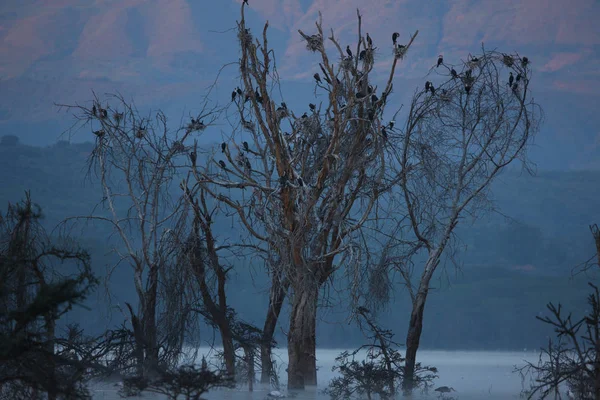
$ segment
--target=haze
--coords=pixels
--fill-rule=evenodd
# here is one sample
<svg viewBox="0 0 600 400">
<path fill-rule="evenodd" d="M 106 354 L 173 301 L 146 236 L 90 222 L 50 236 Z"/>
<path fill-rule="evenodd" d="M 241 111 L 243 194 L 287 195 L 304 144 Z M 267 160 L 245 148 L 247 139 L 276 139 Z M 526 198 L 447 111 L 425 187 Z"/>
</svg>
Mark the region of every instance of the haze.
<svg viewBox="0 0 600 400">
<path fill-rule="evenodd" d="M 399 42 L 408 43 L 412 34 L 419 32 L 392 76 L 395 85 L 380 126 L 396 118 L 396 130 L 403 130 L 403 120 L 394 111 L 408 112 L 413 96 L 417 96 L 435 71 L 439 54 L 448 65 L 457 65 L 483 49 L 525 56 L 529 98 L 541 107 L 539 130 L 527 145 L 528 163 L 512 162 L 482 192 L 490 200 L 479 208 L 485 212 L 462 215 L 455 231 L 456 245 L 446 252 L 430 283 L 417 361 L 440 369 L 432 388 L 444 385 L 456 388 L 455 398 L 516 398 L 523 387 L 514 367 L 537 359 L 540 350 L 555 333 L 551 327 L 535 318 L 548 316 L 547 303 L 554 302 L 581 314 L 588 311 L 587 294 L 590 275 L 573 273 L 597 252 L 589 226 L 600 222 L 600 29 L 600 1 L 574 0 L 567 5 L 555 0 L 465 0 L 443 1 L 390 0 L 250 0 L 245 12 L 245 24 L 260 40 L 264 23 L 268 21 L 269 46 L 274 50 L 276 75 L 280 87 L 270 86 L 276 107 L 284 100 L 297 117 L 310 112 L 309 103 L 326 104 L 329 96 L 314 83 L 320 60 L 308 51 L 299 30 L 312 33 L 321 12 L 326 35 L 331 27 L 342 48 L 356 45 L 357 8 L 362 16 L 362 35 L 368 33 L 378 46 L 370 78 L 380 95 L 388 80 L 387 69 L 396 56 L 390 34 L 400 32 Z M 4 215 L 7 204 L 20 202 L 28 190 L 44 212 L 43 226 L 50 232 L 68 217 L 88 216 L 105 206 L 106 192 L 87 165 L 105 132 L 89 124 L 73 130 L 76 118 L 108 103 L 106 94 L 119 94 L 150 122 L 159 109 L 165 113 L 171 133 L 191 130 L 188 122 L 212 107 L 221 107 L 219 117 L 197 131 L 185 149 L 185 163 L 194 145 L 193 163 L 215 166 L 239 122 L 233 122 L 242 91 L 232 103 L 232 90 L 242 86 L 238 26 L 242 1 L 150 0 L 9 0 L 0 2 L 0 203 Z M 340 351 L 355 349 L 367 340 L 350 313 L 356 305 L 352 286 L 372 278 L 337 276 L 321 288 L 316 326 L 318 388 L 323 390 L 336 374 L 330 371 Z M 130 321 L 125 303 L 139 306 L 131 269 L 118 267 L 85 302 L 85 307 L 75 307 L 58 322 L 61 328 L 76 322 L 87 332 L 96 335 Z M 259 256 L 241 251 L 228 256 L 227 303 L 246 322 L 262 328 L 269 302 L 270 279 Z M 391 330 L 395 340 L 404 346 L 414 298 L 398 274 L 389 273 L 389 297 L 373 312 L 380 327 Z M 120 258 L 113 250 L 121 245 L 112 228 L 90 222 L 70 231 L 91 256 L 93 271 L 102 280 Z M 236 213 L 219 210 L 209 224 L 219 245 L 248 239 Z M 291 300 L 285 300 L 274 336 L 281 361 L 280 381 L 285 383 Z M 234 392 L 221 389 L 206 394 L 206 398 L 261 399 L 272 389 L 262 384 L 250 395 L 243 386 Z M 218 331 L 202 320 L 196 344 L 221 346 Z M 192 173 L 178 171 L 164 193 L 181 197 L 179 182 Z M 104 383 L 96 387 L 95 399 L 112 399 L 116 390 Z M 255 188 L 231 195 L 236 185 L 226 187 L 232 199 L 243 202 Z M 429 256 L 417 252 L 411 262 L 424 266 Z M 384 199 L 381 207 L 392 207 L 393 199 Z M 259 154 L 245 142 L 246 154 Z M 116 211 L 127 212 L 126 203 L 120 203 Z M 363 243 L 379 245 L 373 236 Z M 304 392 L 297 398 L 314 398 Z M 257 229 L 260 234 L 270 231 L 264 227 Z M 208 206 L 219 203 L 216 195 Z M 131 242 L 142 240 L 135 233 Z"/>
</svg>

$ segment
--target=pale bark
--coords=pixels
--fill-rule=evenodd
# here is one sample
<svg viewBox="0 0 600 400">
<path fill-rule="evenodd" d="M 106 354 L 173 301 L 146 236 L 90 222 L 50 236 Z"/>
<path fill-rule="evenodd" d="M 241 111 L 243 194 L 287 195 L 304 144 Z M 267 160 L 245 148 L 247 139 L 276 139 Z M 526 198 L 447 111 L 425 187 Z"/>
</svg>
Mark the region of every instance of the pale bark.
<svg viewBox="0 0 600 400">
<path fill-rule="evenodd" d="M 293 296 L 291 313 L 290 318 L 290 327 L 288 335 L 288 353 L 289 357 L 288 372 L 288 389 L 304 389 L 305 386 L 314 386 L 317 384 L 316 367 L 316 315 L 317 309 L 318 289 L 303 286 L 302 290 L 295 291 Z"/>
<path fill-rule="evenodd" d="M 263 329 L 263 339 L 261 345 L 261 384 L 269 384 L 273 374 L 272 349 L 273 338 L 283 304 L 289 285 L 288 283 L 282 283 L 275 278 L 270 290 L 269 306 Z"/>
</svg>

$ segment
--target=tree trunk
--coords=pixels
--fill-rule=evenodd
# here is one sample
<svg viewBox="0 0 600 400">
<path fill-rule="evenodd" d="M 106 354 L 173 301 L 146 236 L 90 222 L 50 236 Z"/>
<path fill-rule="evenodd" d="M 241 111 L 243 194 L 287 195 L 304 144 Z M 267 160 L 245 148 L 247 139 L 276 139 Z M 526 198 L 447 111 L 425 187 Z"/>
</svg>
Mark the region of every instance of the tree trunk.
<svg viewBox="0 0 600 400">
<path fill-rule="evenodd" d="M 405 396 L 410 396 L 415 384 L 415 371 L 417 351 L 420 343 L 420 337 L 422 332 L 422 328 L 424 309 L 428 292 L 419 290 L 413 303 L 406 341 L 406 355 L 404 377 L 402 385 Z"/>
<path fill-rule="evenodd" d="M 419 286 L 413 301 L 406 341 L 406 355 L 404 377 L 402 384 L 402 388 L 405 396 L 410 397 L 415 386 L 416 381 L 415 376 L 416 357 L 420 342 L 423 324 L 424 309 L 428 294 L 430 281 L 439 262 L 444 248 L 441 246 L 431 252 L 425 265 L 425 267 L 420 279 Z"/>
<path fill-rule="evenodd" d="M 317 284 L 312 286 L 295 288 L 292 303 L 292 307 L 290 319 L 290 326 L 288 336 L 288 353 L 289 357 L 288 372 L 288 388 L 293 390 L 298 389 L 302 390 L 308 385 L 312 386 L 317 384 L 316 367 L 316 324 L 317 302 L 319 291 Z"/>
<path fill-rule="evenodd" d="M 235 350 L 230 324 L 223 315 L 213 316 L 220 319 L 218 325 L 223 347 L 223 357 L 224 359 L 226 372 L 229 377 L 234 378 L 235 376 Z"/>
<path fill-rule="evenodd" d="M 289 284 L 286 282 L 281 284 L 278 279 L 274 279 L 270 292 L 269 304 L 265 321 L 261 346 L 261 384 L 269 384 L 273 374 L 272 351 L 272 344 L 274 334 Z"/>
<path fill-rule="evenodd" d="M 143 304 L 142 314 L 144 361 L 144 376 L 154 377 L 158 373 L 159 363 L 159 352 L 157 340 L 156 311 L 158 282 L 158 272 L 157 268 L 153 266 L 149 272 L 149 289 L 146 293 L 145 300 Z"/>
</svg>

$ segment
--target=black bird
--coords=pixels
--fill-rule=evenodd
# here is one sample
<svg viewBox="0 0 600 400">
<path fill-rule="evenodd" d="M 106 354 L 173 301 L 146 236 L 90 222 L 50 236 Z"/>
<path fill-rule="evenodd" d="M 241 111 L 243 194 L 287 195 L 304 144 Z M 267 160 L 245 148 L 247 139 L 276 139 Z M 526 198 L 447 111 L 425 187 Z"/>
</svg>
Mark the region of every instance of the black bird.
<svg viewBox="0 0 600 400">
<path fill-rule="evenodd" d="M 366 35 L 367 42 L 369 47 L 372 47 L 372 40 L 368 33 Z"/>
<path fill-rule="evenodd" d="M 141 139 L 144 137 L 145 129 L 146 128 L 142 126 L 137 130 L 135 134 L 136 138 Z"/>
<path fill-rule="evenodd" d="M 243 0 L 243 4 L 244 2 L 248 7 L 249 5 L 248 0 Z"/>
<path fill-rule="evenodd" d="M 102 108 L 100 109 L 101 117 L 102 118 L 107 118 L 108 116 L 107 110 Z"/>
<path fill-rule="evenodd" d="M 393 45 L 396 46 L 397 42 L 397 40 L 400 34 L 398 32 L 394 32 L 392 35 Z"/>
<path fill-rule="evenodd" d="M 193 166 L 196 166 L 197 155 L 195 151 L 191 151 L 189 155 L 191 162 Z"/>
<path fill-rule="evenodd" d="M 285 102 L 282 102 L 281 105 L 282 108 L 286 110 L 287 110 L 287 106 Z"/>
<path fill-rule="evenodd" d="M 514 83 L 512 86 L 513 93 L 514 91 L 515 93 L 518 89 L 518 83 Z"/>
<path fill-rule="evenodd" d="M 477 57 L 472 57 L 471 62 L 476 63 L 479 61 Z"/>
<path fill-rule="evenodd" d="M 443 65 L 443 55 L 440 54 L 437 61 L 437 67 L 439 67 L 442 63 Z"/>
<path fill-rule="evenodd" d="M 527 57 L 523 57 L 521 61 L 523 67 L 526 67 L 528 65 L 529 61 Z"/>
<path fill-rule="evenodd" d="M 315 73 L 313 76 L 316 82 L 318 83 L 322 83 L 320 76 L 318 73 Z"/>
<path fill-rule="evenodd" d="M 374 110 L 370 108 L 368 111 L 368 119 L 371 121 L 373 121 L 375 116 L 375 114 Z"/>
<path fill-rule="evenodd" d="M 308 117 L 306 112 L 300 117 L 304 119 Z"/>
<path fill-rule="evenodd" d="M 222 153 L 226 153 L 225 152 L 227 145 L 224 141 L 221 145 L 221 146 Z"/>
<path fill-rule="evenodd" d="M 395 120 L 394 122 L 393 120 L 389 122 L 388 125 L 389 129 L 393 129 L 394 128 Z"/>
<path fill-rule="evenodd" d="M 368 88 L 368 93 L 371 94 L 373 93 L 374 89 L 372 85 L 369 85 Z"/>
<path fill-rule="evenodd" d="M 240 96 L 242 95 L 242 91 L 238 86 L 236 89 L 237 94 Z"/>
<path fill-rule="evenodd" d="M 238 93 L 234 90 L 235 91 L 232 91 L 231 95 L 231 99 L 232 103 L 234 101 L 237 94 Z"/>
<path fill-rule="evenodd" d="M 397 46 L 398 50 L 399 50 L 401 51 L 405 49 L 406 46 L 404 45 L 399 45 Z"/>
<path fill-rule="evenodd" d="M 518 74 L 517 74 L 516 78 L 516 82 L 519 82 L 521 79 L 522 75 L 520 73 Z"/>
<path fill-rule="evenodd" d="M 310 110 L 314 112 L 316 108 L 315 104 L 310 103 L 309 106 Z"/>
<path fill-rule="evenodd" d="M 387 131 L 385 126 L 384 125 L 381 129 L 382 136 L 386 139 L 388 138 L 388 136 Z"/>
<path fill-rule="evenodd" d="M 362 50 L 359 54 L 359 60 L 363 60 L 366 54 L 366 50 Z"/>
<path fill-rule="evenodd" d="M 97 107 L 94 105 L 92 109 L 92 113 L 95 117 L 97 114 Z"/>
<path fill-rule="evenodd" d="M 466 71 L 465 72 L 465 76 L 470 79 L 472 75 L 472 70 L 470 69 Z"/>
<path fill-rule="evenodd" d="M 249 150 L 249 146 L 248 142 L 244 141 L 243 144 L 243 146 L 244 150 L 248 152 Z"/>
<path fill-rule="evenodd" d="M 457 77 L 458 75 L 455 69 L 453 67 L 451 70 L 451 75 L 453 79 Z"/>
<path fill-rule="evenodd" d="M 219 160 L 219 163 L 222 168 L 225 168 L 226 166 L 225 162 L 223 160 Z"/>
<path fill-rule="evenodd" d="M 430 87 L 431 87 L 431 83 L 430 81 L 426 81 L 425 86 L 425 90 L 426 92 L 429 91 Z"/>
<path fill-rule="evenodd" d="M 430 84 L 430 88 L 429 88 L 431 92 L 432 95 L 435 95 L 435 89 L 433 84 Z"/>
<path fill-rule="evenodd" d="M 105 134 L 104 130 L 98 130 L 93 132 L 96 136 L 100 138 L 101 137 Z"/>
<path fill-rule="evenodd" d="M 259 87 L 257 87 L 255 91 L 256 101 L 261 104 L 262 104 L 263 100 L 262 97 L 259 92 Z"/>
<path fill-rule="evenodd" d="M 350 51 L 350 46 L 348 45 L 346 49 L 346 53 L 348 54 L 350 58 L 352 58 L 353 54 L 351 50 Z"/>
<path fill-rule="evenodd" d="M 465 83 L 465 90 L 467 94 L 467 96 L 470 92 L 471 88 L 471 84 L 467 83 L 466 85 Z"/>
<path fill-rule="evenodd" d="M 509 78 L 509 82 L 508 80 L 509 86 L 511 86 L 512 87 L 514 79 L 513 73 L 511 72 L 510 71 Z"/>
<path fill-rule="evenodd" d="M 246 158 L 245 165 L 248 170 L 248 171 L 252 171 L 252 169 L 250 161 L 247 159 Z"/>
<path fill-rule="evenodd" d="M 378 98 L 375 94 L 372 94 L 371 97 L 371 101 L 372 103 L 376 103 L 379 99 Z"/>
<path fill-rule="evenodd" d="M 251 96 L 247 93 L 245 96 L 244 103 L 248 102 L 249 101 Z"/>
<path fill-rule="evenodd" d="M 196 125 L 197 121 L 193 118 L 191 118 L 191 125 Z"/>
</svg>

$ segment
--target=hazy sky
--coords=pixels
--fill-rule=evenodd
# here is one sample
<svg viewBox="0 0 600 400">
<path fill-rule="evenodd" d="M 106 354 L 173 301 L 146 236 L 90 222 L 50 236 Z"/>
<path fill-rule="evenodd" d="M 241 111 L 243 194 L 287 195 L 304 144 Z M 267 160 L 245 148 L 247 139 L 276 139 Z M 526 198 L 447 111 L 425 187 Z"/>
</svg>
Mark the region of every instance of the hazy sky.
<svg viewBox="0 0 600 400">
<path fill-rule="evenodd" d="M 293 104 L 294 98 L 308 101 L 312 91 L 304 91 L 318 60 L 305 50 L 297 29 L 312 32 L 320 10 L 325 28 L 333 27 L 342 44 L 356 44 L 356 8 L 363 13 L 363 32 L 368 32 L 380 49 L 376 62 L 384 68 L 391 59 L 391 33 L 398 30 L 401 42 L 418 29 L 419 35 L 403 65 L 398 69 L 396 88 L 399 104 L 419 86 L 440 52 L 449 63 L 457 63 L 471 52 L 477 52 L 481 44 L 507 52 L 517 51 L 532 60 L 534 97 L 546 109 L 546 121 L 533 154 L 542 168 L 600 168 L 600 115 L 597 111 L 600 100 L 600 1 L 593 0 L 451 0 L 249 0 L 248 21 L 256 33 L 268 19 L 270 27 L 270 43 L 276 52 L 285 98 Z M 238 60 L 237 42 L 233 28 L 240 15 L 240 0 L 3 0 L 0 4 L 0 134 L 15 133 L 28 143 L 47 143 L 57 139 L 59 128 L 68 122 L 68 115 L 58 114 L 54 102 L 73 103 L 90 99 L 92 88 L 99 94 L 118 91 L 135 100 L 138 105 L 166 108 L 180 116 L 198 105 L 194 103 L 215 78 L 220 66 Z M 223 71 L 217 93 L 223 101 L 237 81 L 237 68 L 233 65 Z M 39 132 L 44 125 L 48 132 Z"/>
</svg>

